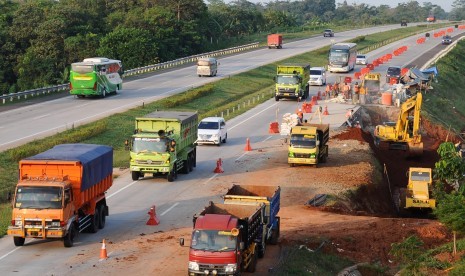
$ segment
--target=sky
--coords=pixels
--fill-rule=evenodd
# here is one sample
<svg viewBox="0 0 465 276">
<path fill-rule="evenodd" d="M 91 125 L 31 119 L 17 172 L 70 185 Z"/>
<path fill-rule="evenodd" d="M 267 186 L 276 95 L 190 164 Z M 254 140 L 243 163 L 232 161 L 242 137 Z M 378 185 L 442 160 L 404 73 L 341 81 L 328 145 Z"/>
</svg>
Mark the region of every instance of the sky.
<svg viewBox="0 0 465 276">
<path fill-rule="evenodd" d="M 360 4 L 364 3 L 371 6 L 379 6 L 382 4 L 387 4 L 393 7 L 397 6 L 398 3 L 406 3 L 410 1 L 411 0 L 395 0 L 391 1 L 381 0 L 347 0 L 348 5 L 349 4 L 354 4 L 352 3 Z M 450 12 L 452 8 L 452 4 L 455 0 L 415 0 L 422 6 L 424 2 L 429 2 L 433 4 L 437 5 L 443 8 L 446 12 Z M 267 3 L 275 0 L 248 0 L 249 2 L 256 3 Z M 345 0 L 336 0 L 336 4 L 341 3 Z M 224 0 L 226 3 L 234 1 L 235 0 Z M 385 3 L 387 2 L 393 2 L 391 3 Z"/>
</svg>

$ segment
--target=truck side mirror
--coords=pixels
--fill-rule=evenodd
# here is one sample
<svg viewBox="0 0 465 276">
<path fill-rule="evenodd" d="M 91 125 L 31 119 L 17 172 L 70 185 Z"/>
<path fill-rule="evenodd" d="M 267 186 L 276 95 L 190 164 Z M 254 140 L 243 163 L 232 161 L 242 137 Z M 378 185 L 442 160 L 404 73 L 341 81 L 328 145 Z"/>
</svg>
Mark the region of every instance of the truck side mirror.
<svg viewBox="0 0 465 276">
<path fill-rule="evenodd" d="M 241 251 L 244 250 L 245 244 L 244 246 L 244 242 L 240 242 L 239 244 L 239 248 Z"/>
<path fill-rule="evenodd" d="M 125 146 L 125 150 L 127 150 L 127 152 L 130 148 L 129 144 L 129 140 L 125 140 L 124 144 Z"/>
<path fill-rule="evenodd" d="M 184 246 L 184 238 L 180 238 L 179 241 L 180 246 Z"/>
<path fill-rule="evenodd" d="M 320 145 L 320 141 L 316 141 L 316 146 L 319 146 Z"/>
</svg>

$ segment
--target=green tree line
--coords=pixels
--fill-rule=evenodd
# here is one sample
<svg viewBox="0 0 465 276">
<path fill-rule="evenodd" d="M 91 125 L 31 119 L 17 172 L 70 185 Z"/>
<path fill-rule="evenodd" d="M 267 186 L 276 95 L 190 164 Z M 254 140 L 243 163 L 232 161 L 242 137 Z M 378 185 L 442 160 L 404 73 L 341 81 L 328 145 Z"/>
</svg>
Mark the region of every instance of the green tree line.
<svg viewBox="0 0 465 276">
<path fill-rule="evenodd" d="M 232 46 L 241 38 L 249 35 L 276 32 L 304 26 L 320 26 L 324 24 L 338 24 L 342 25 L 399 23 L 402 17 L 411 21 L 423 21 L 433 9 L 437 17 L 446 18 L 446 13 L 439 7 L 427 2 L 421 6 L 417 1 L 407 1 L 394 8 L 384 5 L 377 7 L 361 4 L 350 4 L 346 2 L 336 5 L 335 0 L 276 1 L 265 4 L 256 4 L 243 0 L 239 0 L 228 3 L 221 0 L 209 0 L 207 4 L 202 0 L 6 0 L 0 0 L 0 84 L 0 95 L 67 82 L 69 74 L 69 65 L 86 57 L 101 56 L 122 60 L 124 67 L 129 69 Z M 456 10 L 464 9 L 463 0 L 457 0 Z M 455 17 L 460 17 L 464 13 L 454 12 Z"/>
</svg>

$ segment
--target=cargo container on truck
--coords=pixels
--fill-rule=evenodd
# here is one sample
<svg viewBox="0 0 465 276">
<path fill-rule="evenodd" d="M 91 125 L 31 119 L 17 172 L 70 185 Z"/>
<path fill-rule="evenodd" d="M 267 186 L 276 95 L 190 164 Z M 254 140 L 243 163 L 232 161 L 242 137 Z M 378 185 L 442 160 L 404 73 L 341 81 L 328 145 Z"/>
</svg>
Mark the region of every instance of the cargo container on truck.
<svg viewBox="0 0 465 276">
<path fill-rule="evenodd" d="M 277 244 L 280 233 L 280 218 L 277 216 L 280 209 L 280 186 L 269 186 L 247 185 L 233 185 L 223 197 L 225 204 L 252 205 L 258 205 L 265 204 L 265 211 L 264 220 L 265 226 L 262 233 L 265 237 L 264 241 L 275 246 Z M 258 257 L 263 257 L 265 252 L 266 243 L 258 244 Z"/>
<path fill-rule="evenodd" d="M 262 243 L 263 236 L 260 235 L 263 229 L 264 204 L 260 205 L 249 205 L 219 204 L 211 202 L 200 214 L 193 216 L 194 228 L 192 234 L 189 254 L 188 275 L 239 275 L 241 271 L 254 272 L 256 267 L 258 254 L 257 249 L 257 245 Z M 180 238 L 180 243 L 182 247 L 184 244 L 184 239 Z"/>
<path fill-rule="evenodd" d="M 71 247 L 77 234 L 85 230 L 94 233 L 105 227 L 106 217 L 109 213 L 104 193 L 112 186 L 113 154 L 113 149 L 108 146 L 87 144 L 63 144 L 56 146 L 49 150 L 31 157 L 19 161 L 19 180 L 17 184 L 13 201 L 12 225 L 8 227 L 8 235 L 13 236 L 14 244 L 18 246 L 24 245 L 26 238 L 52 239 L 64 239 L 64 247 Z"/>
<path fill-rule="evenodd" d="M 133 180 L 137 180 L 145 174 L 148 173 L 155 175 L 164 175 L 170 183 L 177 178 L 178 171 L 187 174 L 192 171 L 196 164 L 196 147 L 195 142 L 197 138 L 198 116 L 196 112 L 176 111 L 157 111 L 135 119 L 135 130 L 130 140 L 125 141 L 130 153 L 130 169 Z"/>
<path fill-rule="evenodd" d="M 278 101 L 282 98 L 289 98 L 298 100 L 307 98 L 309 94 L 309 85 L 308 83 L 310 79 L 310 65 L 307 64 L 303 65 L 277 65 L 277 74 L 274 79 L 276 84 L 275 87 L 275 100 Z"/>
<path fill-rule="evenodd" d="M 273 48 L 280 49 L 282 48 L 282 43 L 283 45 L 282 39 L 282 35 L 280 34 L 269 34 L 267 38 L 267 44 L 269 49 Z"/>
<path fill-rule="evenodd" d="M 288 156 L 288 162 L 291 167 L 297 164 L 304 164 L 317 166 L 320 163 L 325 163 L 327 159 L 328 155 L 329 128 L 329 124 L 303 124 L 305 125 L 292 127 L 289 141 Z"/>
</svg>

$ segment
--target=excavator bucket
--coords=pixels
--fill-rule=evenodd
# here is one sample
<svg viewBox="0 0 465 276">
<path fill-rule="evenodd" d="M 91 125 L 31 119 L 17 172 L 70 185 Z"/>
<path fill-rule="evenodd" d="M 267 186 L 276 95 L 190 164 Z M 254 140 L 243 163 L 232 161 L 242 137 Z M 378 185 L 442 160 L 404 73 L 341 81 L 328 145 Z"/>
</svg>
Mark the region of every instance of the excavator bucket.
<svg viewBox="0 0 465 276">
<path fill-rule="evenodd" d="M 423 153 L 423 142 L 419 142 L 421 143 L 408 143 L 408 156 L 410 157 L 421 156 Z"/>
</svg>

